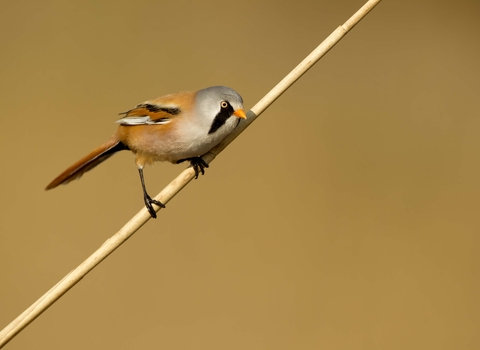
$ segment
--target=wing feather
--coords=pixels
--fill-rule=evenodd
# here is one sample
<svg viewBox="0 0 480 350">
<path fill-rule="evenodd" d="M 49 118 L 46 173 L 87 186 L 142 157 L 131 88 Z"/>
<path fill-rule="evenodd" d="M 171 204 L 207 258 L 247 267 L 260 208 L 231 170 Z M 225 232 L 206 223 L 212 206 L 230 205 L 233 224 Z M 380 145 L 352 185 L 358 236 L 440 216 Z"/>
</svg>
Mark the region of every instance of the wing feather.
<svg viewBox="0 0 480 350">
<path fill-rule="evenodd" d="M 120 115 L 124 115 L 124 117 L 116 121 L 118 123 L 124 125 L 160 125 L 169 123 L 171 120 L 171 118 L 180 113 L 180 109 L 178 107 L 170 106 L 164 106 L 147 102 L 138 105 L 134 108 L 126 112 L 120 113 Z"/>
</svg>

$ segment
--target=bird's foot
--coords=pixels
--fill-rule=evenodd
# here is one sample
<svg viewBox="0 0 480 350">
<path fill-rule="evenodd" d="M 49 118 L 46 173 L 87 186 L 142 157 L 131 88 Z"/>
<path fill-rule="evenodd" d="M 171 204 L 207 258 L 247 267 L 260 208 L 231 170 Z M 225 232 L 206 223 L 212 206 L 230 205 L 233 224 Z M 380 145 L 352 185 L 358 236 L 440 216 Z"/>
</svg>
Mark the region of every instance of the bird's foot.
<svg viewBox="0 0 480 350">
<path fill-rule="evenodd" d="M 151 217 L 155 219 L 157 217 L 156 212 L 153 207 L 152 204 L 154 204 L 162 208 L 163 208 L 167 207 L 162 203 L 161 202 L 151 198 L 148 194 L 145 194 L 144 196 L 144 200 L 146 207 L 149 212 L 151 216 Z"/>
<path fill-rule="evenodd" d="M 185 161 L 190 161 L 191 165 L 193 168 L 195 172 L 195 178 L 196 180 L 201 172 L 203 176 L 205 172 L 204 169 L 209 167 L 209 165 L 200 157 L 194 157 L 190 158 L 184 159 L 177 161 L 177 164 L 181 163 Z"/>
</svg>

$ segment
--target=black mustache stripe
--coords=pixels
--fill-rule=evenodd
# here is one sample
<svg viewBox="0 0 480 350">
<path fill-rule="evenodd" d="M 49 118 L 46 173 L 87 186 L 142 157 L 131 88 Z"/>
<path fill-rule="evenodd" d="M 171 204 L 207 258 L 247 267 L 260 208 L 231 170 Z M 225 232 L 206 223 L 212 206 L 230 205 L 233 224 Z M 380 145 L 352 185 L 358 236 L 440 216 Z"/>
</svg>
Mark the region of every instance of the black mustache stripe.
<svg viewBox="0 0 480 350">
<path fill-rule="evenodd" d="M 228 119 L 229 118 L 231 117 L 234 111 L 233 107 L 227 101 L 227 105 L 225 108 L 221 108 L 220 112 L 216 115 L 213 121 L 209 131 L 208 134 L 211 134 L 217 131 L 220 127 L 224 125 Z"/>
</svg>

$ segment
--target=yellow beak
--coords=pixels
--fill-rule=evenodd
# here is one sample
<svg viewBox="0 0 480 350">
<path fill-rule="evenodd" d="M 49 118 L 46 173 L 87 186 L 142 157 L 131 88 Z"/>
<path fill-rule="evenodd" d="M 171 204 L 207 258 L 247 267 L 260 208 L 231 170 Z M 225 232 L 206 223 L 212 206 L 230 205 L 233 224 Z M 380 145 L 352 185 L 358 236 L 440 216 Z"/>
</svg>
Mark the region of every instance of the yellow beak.
<svg viewBox="0 0 480 350">
<path fill-rule="evenodd" d="M 239 118 L 246 119 L 246 115 L 243 109 L 238 109 L 233 112 L 233 115 L 237 116 Z"/>
</svg>

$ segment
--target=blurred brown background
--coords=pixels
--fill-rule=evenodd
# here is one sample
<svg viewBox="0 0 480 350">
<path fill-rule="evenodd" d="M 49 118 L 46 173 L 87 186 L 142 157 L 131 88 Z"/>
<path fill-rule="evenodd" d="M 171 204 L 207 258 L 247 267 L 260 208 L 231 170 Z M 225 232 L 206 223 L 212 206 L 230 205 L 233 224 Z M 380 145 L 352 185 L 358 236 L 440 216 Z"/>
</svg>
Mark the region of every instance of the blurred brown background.
<svg viewBox="0 0 480 350">
<path fill-rule="evenodd" d="M 6 346 L 11 349 L 472 349 L 480 347 L 479 211 L 480 197 L 479 135 L 480 7 L 479 1 L 452 1 L 383 1 L 322 60 L 271 107 L 213 163 L 207 174 L 190 185 L 160 214 Z M 102 244 L 144 205 L 137 173 L 131 153 L 123 152 L 77 181 L 47 193 L 43 189 L 58 173 L 112 135 L 117 114 L 144 100 L 171 92 L 224 84 L 241 92 L 248 110 L 319 43 L 363 5 L 364 0 L 228 1 L 56 1 L 19 1 L 4 3 L 0 15 L 1 58 L 0 131 L 2 173 L 0 232 L 0 329 L 9 323 Z M 183 165 L 158 164 L 145 171 L 150 192 L 155 195 L 183 169 Z"/>
</svg>

